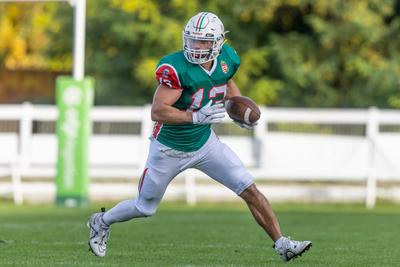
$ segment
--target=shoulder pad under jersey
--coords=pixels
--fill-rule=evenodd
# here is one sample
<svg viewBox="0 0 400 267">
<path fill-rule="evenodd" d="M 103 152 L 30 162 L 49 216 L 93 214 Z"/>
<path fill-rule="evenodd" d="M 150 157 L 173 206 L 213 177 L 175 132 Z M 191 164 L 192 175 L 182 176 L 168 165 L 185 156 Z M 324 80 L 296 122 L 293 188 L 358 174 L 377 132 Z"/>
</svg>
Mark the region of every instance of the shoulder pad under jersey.
<svg viewBox="0 0 400 267">
<path fill-rule="evenodd" d="M 173 89 L 182 89 L 182 85 L 181 83 L 182 77 L 182 73 L 185 68 L 185 64 L 186 64 L 184 56 L 181 51 L 168 55 L 162 58 L 157 66 L 155 74 L 157 81 L 161 84 L 163 84 Z"/>
<path fill-rule="evenodd" d="M 222 53 L 225 53 L 227 57 L 229 57 L 232 61 L 236 68 L 237 69 L 240 65 L 241 63 L 240 58 L 235 49 L 227 44 L 224 44 L 222 48 Z"/>
</svg>

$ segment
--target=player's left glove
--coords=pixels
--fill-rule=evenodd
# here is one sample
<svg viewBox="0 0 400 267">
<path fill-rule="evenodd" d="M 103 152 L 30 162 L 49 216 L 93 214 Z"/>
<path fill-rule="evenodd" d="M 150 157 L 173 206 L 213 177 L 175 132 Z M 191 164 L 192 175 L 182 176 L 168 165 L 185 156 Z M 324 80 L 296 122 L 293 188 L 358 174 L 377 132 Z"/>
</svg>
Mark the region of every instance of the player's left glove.
<svg viewBox="0 0 400 267">
<path fill-rule="evenodd" d="M 258 124 L 257 122 L 249 124 L 241 122 L 234 120 L 232 121 L 240 127 L 248 130 L 254 129 L 253 128 Z"/>
<path fill-rule="evenodd" d="M 224 105 L 221 103 L 214 105 L 212 105 L 212 100 L 210 100 L 210 102 L 199 110 L 192 113 L 192 118 L 193 124 L 206 124 L 217 123 L 221 122 L 225 115 L 224 116 L 225 110 Z"/>
</svg>

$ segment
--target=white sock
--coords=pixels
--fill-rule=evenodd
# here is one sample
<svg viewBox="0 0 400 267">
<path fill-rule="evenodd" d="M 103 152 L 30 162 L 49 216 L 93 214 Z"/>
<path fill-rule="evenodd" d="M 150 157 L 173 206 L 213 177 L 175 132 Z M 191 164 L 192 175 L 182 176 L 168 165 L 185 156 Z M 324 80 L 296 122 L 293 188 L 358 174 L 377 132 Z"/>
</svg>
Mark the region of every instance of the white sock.
<svg viewBox="0 0 400 267">
<path fill-rule="evenodd" d="M 102 218 L 105 224 L 110 225 L 116 222 L 120 222 L 127 221 L 131 219 L 140 217 L 144 217 L 144 216 L 136 207 L 136 199 L 132 199 L 130 200 L 125 200 L 119 203 L 111 209 L 109 211 L 105 212 L 103 218 Z"/>
<path fill-rule="evenodd" d="M 275 248 L 279 248 L 282 247 L 282 243 L 285 238 L 286 237 L 282 236 L 277 240 L 276 240 L 275 244 Z"/>
</svg>

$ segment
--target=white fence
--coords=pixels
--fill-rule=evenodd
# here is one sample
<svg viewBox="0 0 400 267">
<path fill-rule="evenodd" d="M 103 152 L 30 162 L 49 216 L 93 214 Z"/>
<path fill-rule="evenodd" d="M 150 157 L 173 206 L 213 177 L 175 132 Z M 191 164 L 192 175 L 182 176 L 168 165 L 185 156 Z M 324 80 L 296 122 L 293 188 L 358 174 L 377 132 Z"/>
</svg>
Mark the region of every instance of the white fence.
<svg viewBox="0 0 400 267">
<path fill-rule="evenodd" d="M 315 199 L 332 197 L 336 199 L 344 197 L 351 200 L 355 195 L 362 195 L 368 207 L 374 207 L 377 194 L 377 181 L 396 183 L 400 182 L 400 111 L 372 109 L 367 110 L 333 109 L 300 109 L 262 108 L 262 114 L 259 124 L 251 135 L 220 135 L 222 141 L 226 142 L 237 153 L 254 177 L 261 182 L 266 181 L 290 181 L 301 182 L 316 181 L 366 184 L 361 190 L 351 187 L 344 193 L 337 193 L 337 189 L 306 191 L 297 184 L 288 191 L 286 186 L 269 185 L 269 196 L 287 195 L 289 200 L 304 197 L 304 194 L 313 194 Z M 21 203 L 25 194 L 44 194 L 55 191 L 52 181 L 56 172 L 57 139 L 53 132 L 42 132 L 35 130 L 35 123 L 56 122 L 57 112 L 55 106 L 50 106 L 23 104 L 24 105 L 0 105 L 0 125 L 12 122 L 18 126 L 10 130 L 0 127 L 0 177 L 12 177 L 0 184 L 0 194 L 12 193 L 16 203 Z M 101 188 L 100 184 L 92 183 L 92 191 L 124 195 L 135 195 L 134 186 L 126 186 L 127 179 L 139 176 L 146 160 L 148 145 L 153 125 L 150 119 L 150 106 L 145 107 L 94 107 L 91 113 L 92 121 L 98 123 L 107 123 L 138 124 L 140 130 L 132 134 L 94 134 L 90 141 L 89 172 L 94 181 L 101 181 L 105 188 Z M 206 176 L 199 172 L 190 170 L 183 174 L 183 186 L 169 189 L 184 195 L 189 203 L 195 203 L 198 197 L 213 198 L 224 198 L 228 193 L 221 187 L 211 189 L 210 185 L 201 186 L 196 182 Z M 332 133 L 335 126 L 353 126 L 358 129 L 355 133 Z M 287 128 L 292 124 L 305 128 L 314 128 L 313 131 L 293 131 Z M 115 187 L 121 179 L 125 179 L 125 185 Z M 47 177 L 47 185 L 38 183 Z M 324 127 L 331 130 L 326 133 L 321 133 Z M 395 199 L 398 191 L 391 191 Z M 386 132 L 385 128 L 393 128 Z"/>
</svg>

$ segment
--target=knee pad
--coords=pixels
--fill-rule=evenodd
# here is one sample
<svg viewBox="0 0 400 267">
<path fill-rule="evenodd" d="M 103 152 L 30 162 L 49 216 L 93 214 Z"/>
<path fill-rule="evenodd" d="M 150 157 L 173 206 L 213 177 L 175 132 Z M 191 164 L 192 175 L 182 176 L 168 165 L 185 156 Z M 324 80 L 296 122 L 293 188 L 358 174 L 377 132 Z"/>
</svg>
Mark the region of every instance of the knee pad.
<svg viewBox="0 0 400 267">
<path fill-rule="evenodd" d="M 159 200 L 155 198 L 150 198 L 140 197 L 139 195 L 139 198 L 135 205 L 137 210 L 141 213 L 142 213 L 144 217 L 148 217 L 153 215 L 156 213 L 158 205 L 160 200 Z"/>
</svg>

